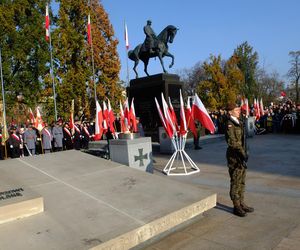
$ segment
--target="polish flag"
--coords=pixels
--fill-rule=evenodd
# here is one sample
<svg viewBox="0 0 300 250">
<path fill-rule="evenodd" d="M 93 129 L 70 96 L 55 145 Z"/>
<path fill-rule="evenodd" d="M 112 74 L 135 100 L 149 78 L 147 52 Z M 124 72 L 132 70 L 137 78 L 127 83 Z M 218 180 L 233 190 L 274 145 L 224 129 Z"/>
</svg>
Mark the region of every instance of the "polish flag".
<svg viewBox="0 0 300 250">
<path fill-rule="evenodd" d="M 129 107 L 128 99 L 127 97 L 124 103 L 124 111 L 125 125 L 126 123 L 127 128 L 131 126 L 130 120 Z"/>
<path fill-rule="evenodd" d="M 29 119 L 31 124 L 34 124 L 35 120 L 33 112 L 31 108 L 29 108 Z"/>
<path fill-rule="evenodd" d="M 123 106 L 120 100 L 120 118 L 121 132 L 124 133 L 129 130 L 126 128 L 125 122 L 125 118 L 123 108 Z"/>
<path fill-rule="evenodd" d="M 255 97 L 254 100 L 254 108 L 256 119 L 257 120 L 261 119 L 260 118 L 260 110 L 258 101 Z"/>
<path fill-rule="evenodd" d="M 175 112 L 173 107 L 172 104 L 170 97 L 169 98 L 169 112 L 170 112 L 173 123 L 175 125 L 176 131 L 179 131 L 178 124 Z"/>
<path fill-rule="evenodd" d="M 192 108 L 192 113 L 194 117 L 194 119 L 198 119 L 202 125 L 204 127 L 209 130 L 212 135 L 215 131 L 215 127 L 214 124 L 205 107 L 200 99 L 196 93 L 195 96 Z"/>
<path fill-rule="evenodd" d="M 188 127 L 187 129 L 187 126 L 185 114 L 184 104 L 181 91 L 180 89 L 180 128 L 179 132 L 182 136 L 186 135 Z"/>
<path fill-rule="evenodd" d="M 103 130 L 103 113 L 100 105 L 98 101 L 96 101 L 96 111 L 95 128 L 95 135 L 94 140 L 100 140 L 102 136 L 104 131 Z"/>
<path fill-rule="evenodd" d="M 283 91 L 281 91 L 281 96 L 284 97 L 286 96 L 286 93 Z"/>
<path fill-rule="evenodd" d="M 88 40 L 88 44 L 91 45 L 92 44 L 91 31 L 90 14 L 89 13 L 88 18 L 87 32 Z"/>
<path fill-rule="evenodd" d="M 72 99 L 71 107 L 70 118 L 69 123 L 69 127 L 71 131 L 72 134 L 76 133 L 75 132 L 74 117 L 74 99 Z"/>
<path fill-rule="evenodd" d="M 188 97 L 186 111 L 185 109 L 185 114 L 187 123 L 187 127 L 190 129 L 196 139 L 198 137 L 197 133 L 197 129 L 196 129 L 194 117 L 192 113 L 192 110 L 190 106 L 190 97 Z"/>
<path fill-rule="evenodd" d="M 104 133 L 106 133 L 108 129 L 108 121 L 109 119 L 107 106 L 105 101 L 103 101 L 103 125 Z"/>
<path fill-rule="evenodd" d="M 245 111 L 246 113 L 246 117 L 249 117 L 249 110 L 248 99 L 247 98 L 243 98 L 241 101 L 241 109 Z"/>
<path fill-rule="evenodd" d="M 36 109 L 36 115 L 35 124 L 35 128 L 36 128 L 40 131 L 42 130 L 44 126 L 43 125 L 42 117 L 38 107 Z"/>
<path fill-rule="evenodd" d="M 162 102 L 164 115 L 166 123 L 167 126 L 170 131 L 171 131 L 172 135 L 171 137 L 173 137 L 176 132 L 176 129 L 174 124 L 172 120 L 171 114 L 170 114 L 168 106 L 166 101 L 165 100 L 163 93 L 161 93 Z"/>
<path fill-rule="evenodd" d="M 45 21 L 46 37 L 46 41 L 47 41 L 49 40 L 50 32 L 49 28 L 50 24 L 49 12 L 48 8 L 48 4 L 47 3 L 46 8 Z"/>
<path fill-rule="evenodd" d="M 114 125 L 115 119 L 114 113 L 111 107 L 111 105 L 109 99 L 108 100 L 108 116 L 109 124 L 108 124 L 112 133 L 114 134 L 116 132 L 115 129 Z"/>
<path fill-rule="evenodd" d="M 134 105 L 134 98 L 132 98 L 131 103 L 129 115 L 132 126 L 133 132 L 138 132 L 137 126 L 137 122 L 136 117 Z"/>
<path fill-rule="evenodd" d="M 260 102 L 260 106 L 259 104 L 260 110 L 260 114 L 263 115 L 264 115 L 264 107 L 263 102 L 261 97 Z"/>
<path fill-rule="evenodd" d="M 125 41 L 126 49 L 128 50 L 129 49 L 129 45 L 128 32 L 126 22 L 125 24 Z"/>
<path fill-rule="evenodd" d="M 155 101 L 158 112 L 163 126 L 166 132 L 170 139 L 171 138 L 173 137 L 172 130 L 170 130 L 166 123 L 165 119 L 159 104 L 155 96 Z"/>
</svg>

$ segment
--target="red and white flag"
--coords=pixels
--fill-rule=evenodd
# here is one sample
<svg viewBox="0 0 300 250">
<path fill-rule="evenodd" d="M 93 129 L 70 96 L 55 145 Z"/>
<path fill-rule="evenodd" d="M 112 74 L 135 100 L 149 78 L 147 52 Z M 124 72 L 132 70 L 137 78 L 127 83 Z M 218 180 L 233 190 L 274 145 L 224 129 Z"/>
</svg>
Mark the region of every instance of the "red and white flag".
<svg viewBox="0 0 300 250">
<path fill-rule="evenodd" d="M 91 45 L 92 45 L 91 29 L 90 15 L 89 13 L 88 18 L 87 33 L 88 40 L 88 44 Z"/>
<path fill-rule="evenodd" d="M 190 106 L 190 97 L 188 97 L 187 104 L 185 112 L 187 124 L 187 127 L 190 129 L 196 139 L 198 137 L 197 132 L 196 125 L 195 127 L 195 122 L 191 107 Z"/>
<path fill-rule="evenodd" d="M 163 93 L 161 93 L 162 102 L 164 115 L 166 124 L 168 128 L 171 132 L 172 134 L 171 138 L 173 137 L 176 132 L 176 129 L 174 124 L 170 113 L 169 110 L 167 103 L 165 100 Z"/>
<path fill-rule="evenodd" d="M 124 26 L 125 32 L 125 41 L 126 49 L 128 50 L 129 49 L 129 45 L 128 32 L 126 22 L 125 24 L 125 28 Z"/>
<path fill-rule="evenodd" d="M 42 131 L 43 127 L 44 127 L 41 114 L 38 107 L 36 109 L 36 115 L 35 124 L 35 128 L 36 128 L 40 131 Z"/>
<path fill-rule="evenodd" d="M 100 140 L 103 134 L 103 115 L 101 107 L 98 101 L 96 101 L 96 111 L 95 128 L 95 135 L 94 140 Z"/>
<path fill-rule="evenodd" d="M 129 130 L 126 128 L 125 122 L 125 118 L 123 108 L 123 106 L 120 100 L 120 118 L 121 132 L 124 133 Z"/>
<path fill-rule="evenodd" d="M 74 118 L 74 99 L 72 99 L 71 107 L 70 118 L 69 123 L 69 127 L 73 135 L 75 133 L 75 129 Z"/>
<path fill-rule="evenodd" d="M 192 113 L 195 120 L 198 119 L 202 125 L 204 127 L 208 130 L 209 130 L 212 135 L 215 131 L 215 127 L 214 124 L 205 107 L 200 99 L 196 93 L 195 96 L 192 108 Z"/>
<path fill-rule="evenodd" d="M 173 123 L 175 126 L 176 127 L 176 131 L 179 131 L 178 124 L 174 108 L 173 109 L 172 103 L 170 97 L 169 98 L 169 112 L 170 112 Z"/>
<path fill-rule="evenodd" d="M 180 127 L 179 134 L 183 136 L 187 134 L 187 128 L 188 130 L 187 126 L 185 113 L 184 104 L 181 91 L 180 89 Z"/>
<path fill-rule="evenodd" d="M 159 104 L 155 96 L 155 101 L 158 112 L 163 126 L 166 132 L 170 139 L 171 138 L 173 137 L 173 133 L 167 125 L 163 114 Z"/>
<path fill-rule="evenodd" d="M 35 122 L 35 120 L 33 112 L 31 108 L 29 108 L 29 119 L 31 124 L 34 124 Z"/>
<path fill-rule="evenodd" d="M 46 38 L 47 42 L 49 40 L 50 32 L 50 28 L 49 30 L 50 26 L 50 20 L 49 16 L 48 3 L 46 6 L 45 22 Z"/>
<path fill-rule="evenodd" d="M 132 98 L 131 102 L 129 115 L 132 126 L 133 133 L 134 132 L 138 132 L 137 123 L 135 111 L 134 104 L 134 98 Z"/>
<path fill-rule="evenodd" d="M 127 128 L 131 126 L 130 119 L 129 106 L 128 99 L 127 97 L 124 103 L 124 113 L 125 123 L 127 127 Z"/>
<path fill-rule="evenodd" d="M 104 133 L 106 133 L 108 129 L 108 121 L 109 119 L 108 114 L 108 110 L 106 104 L 105 100 L 104 102 L 103 100 L 103 125 Z"/>
<path fill-rule="evenodd" d="M 256 119 L 257 120 L 261 119 L 260 118 L 260 110 L 258 101 L 255 97 L 254 100 L 254 108 Z"/>
<path fill-rule="evenodd" d="M 260 105 L 259 103 L 260 109 L 260 114 L 263 115 L 264 115 L 264 107 L 263 102 L 261 97 L 260 101 Z"/>
<path fill-rule="evenodd" d="M 246 113 L 246 117 L 249 117 L 249 108 L 248 99 L 246 98 L 242 98 L 241 103 L 241 109 L 245 111 Z"/>
<path fill-rule="evenodd" d="M 114 134 L 116 132 L 115 129 L 114 125 L 115 119 L 114 113 L 111 107 L 111 105 L 109 99 L 108 100 L 108 115 L 109 125 L 108 123 L 111 132 Z"/>
</svg>

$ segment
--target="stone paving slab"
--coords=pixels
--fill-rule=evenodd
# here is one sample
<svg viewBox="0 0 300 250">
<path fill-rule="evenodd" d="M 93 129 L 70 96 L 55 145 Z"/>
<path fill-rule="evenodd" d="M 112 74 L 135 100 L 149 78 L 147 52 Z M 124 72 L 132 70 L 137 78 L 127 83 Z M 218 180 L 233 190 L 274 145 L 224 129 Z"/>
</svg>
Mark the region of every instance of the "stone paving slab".
<svg viewBox="0 0 300 250">
<path fill-rule="evenodd" d="M 76 151 L 70 151 L 3 161 L 0 162 L 0 184 L 3 178 L 7 178 L 9 184 L 21 185 L 25 188 L 29 188 L 39 195 L 43 197 L 45 209 L 44 213 L 29 218 L 0 225 L 0 235 L 1 249 L 87 249 L 91 248 L 100 249 L 128 249 L 192 218 L 215 206 L 216 202 L 216 194 L 184 183 L 180 183 L 165 177 L 142 172 L 119 164 Z"/>
</svg>

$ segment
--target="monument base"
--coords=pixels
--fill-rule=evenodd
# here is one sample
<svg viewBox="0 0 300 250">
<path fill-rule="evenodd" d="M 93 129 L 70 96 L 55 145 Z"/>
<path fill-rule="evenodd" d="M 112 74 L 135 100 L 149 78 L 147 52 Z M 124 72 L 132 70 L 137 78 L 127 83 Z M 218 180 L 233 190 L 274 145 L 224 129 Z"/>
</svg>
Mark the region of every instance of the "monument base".
<svg viewBox="0 0 300 250">
<path fill-rule="evenodd" d="M 27 217 L 43 212 L 44 210 L 43 198 L 36 195 L 24 188 L 16 188 L 12 189 L 7 189 L 4 191 L 1 190 L 0 195 L 0 224 Z"/>
<path fill-rule="evenodd" d="M 248 117 L 246 120 L 246 133 L 247 137 L 253 137 L 255 134 L 255 118 L 253 117 Z"/>
<path fill-rule="evenodd" d="M 164 128 L 163 127 L 159 127 L 159 137 L 160 149 L 160 153 L 165 154 L 173 154 L 175 151 L 175 149 L 171 139 L 168 136 Z"/>
<path fill-rule="evenodd" d="M 130 140 L 122 139 L 114 140 L 110 140 L 109 143 L 110 158 L 112 161 L 120 163 L 128 166 L 134 168 L 148 172 L 153 173 L 152 152 L 152 146 L 150 137 L 144 137 Z"/>
<path fill-rule="evenodd" d="M 158 132 L 158 128 L 161 124 L 160 118 L 158 113 L 154 99 L 156 97 L 161 106 L 161 93 L 163 93 L 167 101 L 170 96 L 176 114 L 177 114 L 179 118 L 180 103 L 179 94 L 179 90 L 182 89 L 183 84 L 180 80 L 178 75 L 174 74 L 157 74 L 151 76 L 134 79 L 130 81 L 130 86 L 131 87 L 127 88 L 128 96 L 130 99 L 134 98 L 134 102 L 136 115 L 140 118 L 140 122 L 142 123 L 144 130 L 146 136 L 151 136 L 152 141 L 158 141 L 159 137 Z"/>
</svg>

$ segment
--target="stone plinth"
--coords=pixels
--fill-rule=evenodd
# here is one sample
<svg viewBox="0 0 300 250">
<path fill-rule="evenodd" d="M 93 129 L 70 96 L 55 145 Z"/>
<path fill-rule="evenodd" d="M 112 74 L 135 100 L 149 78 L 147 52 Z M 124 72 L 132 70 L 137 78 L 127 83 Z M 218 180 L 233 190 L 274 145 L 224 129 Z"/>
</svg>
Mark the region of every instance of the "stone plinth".
<svg viewBox="0 0 300 250">
<path fill-rule="evenodd" d="M 160 153 L 165 154 L 171 154 L 175 152 L 175 149 L 170 138 L 168 136 L 164 128 L 163 127 L 159 127 L 159 135 L 160 149 Z"/>
<path fill-rule="evenodd" d="M 152 152 L 151 137 L 143 137 L 139 138 L 130 140 L 122 139 L 114 140 L 110 140 L 109 143 L 110 159 L 115 162 L 116 162 L 141 170 L 152 173 L 153 171 L 152 156 Z"/>
<path fill-rule="evenodd" d="M 4 191 L 1 187 L 0 194 L 0 224 L 27 217 L 37 214 L 44 211 L 43 198 L 39 196 L 34 194 L 30 191 L 25 188 L 8 188 L 6 187 Z"/>
<path fill-rule="evenodd" d="M 156 97 L 161 106 L 161 93 L 163 93 L 167 101 L 170 96 L 175 111 L 179 118 L 180 99 L 179 98 L 179 90 L 182 89 L 183 84 L 180 80 L 178 75 L 174 74 L 158 74 L 150 76 L 134 79 L 130 81 L 130 87 L 127 89 L 129 98 L 130 99 L 134 98 L 135 110 L 137 116 L 140 117 L 140 121 L 143 125 L 146 136 L 151 136 L 152 141 L 158 141 L 158 127 L 162 125 L 157 110 L 154 99 Z"/>
</svg>

